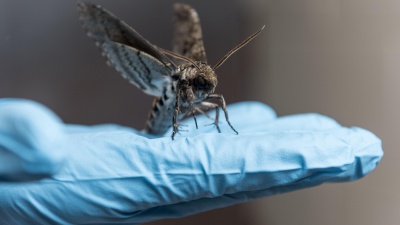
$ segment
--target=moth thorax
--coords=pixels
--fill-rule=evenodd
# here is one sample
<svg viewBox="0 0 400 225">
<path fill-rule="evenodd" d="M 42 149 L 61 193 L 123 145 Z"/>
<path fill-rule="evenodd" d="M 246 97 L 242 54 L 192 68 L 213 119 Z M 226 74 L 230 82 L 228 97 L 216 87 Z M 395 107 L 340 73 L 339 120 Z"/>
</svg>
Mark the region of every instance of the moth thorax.
<svg viewBox="0 0 400 225">
<path fill-rule="evenodd" d="M 192 79 L 197 76 L 198 70 L 196 67 L 192 66 L 187 66 L 189 67 L 184 68 L 182 72 L 182 79 Z"/>
</svg>

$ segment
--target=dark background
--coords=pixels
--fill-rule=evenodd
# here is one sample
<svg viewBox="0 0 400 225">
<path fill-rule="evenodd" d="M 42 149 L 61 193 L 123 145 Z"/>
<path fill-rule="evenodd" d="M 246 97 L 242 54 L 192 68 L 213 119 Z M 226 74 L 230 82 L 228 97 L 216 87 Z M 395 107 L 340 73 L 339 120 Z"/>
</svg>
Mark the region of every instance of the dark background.
<svg viewBox="0 0 400 225">
<path fill-rule="evenodd" d="M 149 224 L 190 224 L 275 225 L 298 224 L 313 225 L 398 224 L 400 203 L 398 171 L 400 170 L 398 144 L 400 106 L 399 102 L 400 90 L 400 0 L 249 0 L 245 1 L 233 0 L 204 0 L 200 1 L 184 1 L 196 8 L 202 21 L 204 40 L 209 62 L 214 65 L 227 51 L 265 24 L 266 28 L 260 36 L 233 56 L 217 71 L 219 82 L 216 92 L 224 95 L 228 103 L 249 100 L 261 101 L 270 105 L 281 115 L 308 112 L 317 112 L 330 116 L 346 126 L 360 126 L 370 130 L 382 138 L 385 154 L 383 161 L 370 175 L 356 182 L 337 184 L 330 184 L 200 214 L 181 219 L 157 221 Z M 43 103 L 54 111 L 67 123 L 89 124 L 116 123 L 142 130 L 152 99 L 130 84 L 111 68 L 107 67 L 99 51 L 81 28 L 76 10 L 75 1 L 33 0 L 0 0 L 0 97 L 28 98 Z M 94 1 L 120 17 L 155 45 L 171 50 L 172 30 L 172 0 L 140 0 Z"/>
</svg>

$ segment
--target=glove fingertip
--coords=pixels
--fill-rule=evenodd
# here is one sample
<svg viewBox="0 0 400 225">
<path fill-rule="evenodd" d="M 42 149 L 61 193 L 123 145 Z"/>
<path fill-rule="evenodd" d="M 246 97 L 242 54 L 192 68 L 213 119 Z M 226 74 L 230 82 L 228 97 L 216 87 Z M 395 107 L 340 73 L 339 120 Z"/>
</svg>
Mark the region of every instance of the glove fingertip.
<svg viewBox="0 0 400 225">
<path fill-rule="evenodd" d="M 245 118 L 246 123 L 253 123 L 251 122 L 262 123 L 267 122 L 276 119 L 277 115 L 274 109 L 273 109 L 269 106 L 263 103 L 255 101 L 245 101 L 243 102 L 234 103 L 229 105 L 228 104 L 228 109 L 229 113 L 232 123 L 240 123 Z"/>
<path fill-rule="evenodd" d="M 0 171 L 0 179 L 6 180 L 23 181 L 37 179 L 53 174 L 58 170 L 64 159 L 66 154 L 66 149 L 64 149 L 65 139 L 62 122 L 50 109 L 36 102 L 23 99 L 2 99 L 0 102 L 0 153 L 3 157 L 0 157 L 1 164 Z"/>
<path fill-rule="evenodd" d="M 354 136 L 354 146 L 358 147 L 355 152 L 356 159 L 360 165 L 358 171 L 357 175 L 361 178 L 375 169 L 380 162 L 384 154 L 382 146 L 382 141 L 376 135 L 369 131 L 362 128 L 357 127 L 353 127 L 352 130 L 356 131 L 360 135 Z"/>
</svg>

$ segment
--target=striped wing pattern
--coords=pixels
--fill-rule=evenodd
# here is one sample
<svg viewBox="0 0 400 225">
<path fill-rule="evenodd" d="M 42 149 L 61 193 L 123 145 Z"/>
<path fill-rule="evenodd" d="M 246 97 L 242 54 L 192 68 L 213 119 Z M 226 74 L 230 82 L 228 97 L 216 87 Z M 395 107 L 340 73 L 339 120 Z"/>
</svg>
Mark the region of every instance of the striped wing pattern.
<svg viewBox="0 0 400 225">
<path fill-rule="evenodd" d="M 133 84 L 149 95 L 156 96 L 161 96 L 166 86 L 171 84 L 171 76 L 164 76 L 172 72 L 163 64 L 152 56 L 139 50 L 123 44 L 112 42 L 107 42 L 102 45 L 103 52 L 114 68 Z"/>
<path fill-rule="evenodd" d="M 165 85 L 171 83 L 171 74 L 177 69 L 171 60 L 132 28 L 109 12 L 96 4 L 78 2 L 78 11 L 80 15 L 80 20 L 89 37 L 93 39 L 98 47 L 102 50 L 103 54 L 115 68 L 127 79 L 136 86 L 141 89 L 147 94 L 155 96 L 162 96 Z"/>
</svg>

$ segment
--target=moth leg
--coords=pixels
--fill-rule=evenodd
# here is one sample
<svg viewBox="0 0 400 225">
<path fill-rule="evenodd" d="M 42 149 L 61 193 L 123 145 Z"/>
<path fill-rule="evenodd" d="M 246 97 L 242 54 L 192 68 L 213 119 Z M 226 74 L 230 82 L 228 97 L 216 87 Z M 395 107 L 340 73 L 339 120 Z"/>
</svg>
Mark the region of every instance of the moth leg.
<svg viewBox="0 0 400 225">
<path fill-rule="evenodd" d="M 212 117 L 211 117 L 204 111 L 200 108 L 199 107 L 195 107 L 195 109 L 197 112 L 202 114 L 206 116 L 207 118 L 212 120 Z"/>
<path fill-rule="evenodd" d="M 198 128 L 198 126 L 195 112 L 194 103 L 194 94 L 192 89 L 190 88 L 189 87 L 186 91 L 186 95 L 189 101 L 190 111 L 190 112 L 192 115 L 194 119 L 196 127 L 197 130 Z"/>
<path fill-rule="evenodd" d="M 204 115 L 209 119 L 213 120 L 213 118 L 209 116 L 206 112 L 197 105 L 197 106 L 194 107 L 194 111 L 196 112 Z M 191 115 L 192 115 L 192 113 L 194 112 L 190 111 L 186 113 L 185 116 L 186 117 L 187 117 Z M 204 110 L 208 110 L 210 108 L 208 107 Z M 187 126 L 186 124 L 185 126 Z"/>
<path fill-rule="evenodd" d="M 214 122 L 211 124 L 209 125 L 215 125 L 219 133 L 221 133 L 221 132 L 220 128 L 218 124 L 219 124 L 219 105 L 215 103 L 207 102 L 202 102 L 201 101 L 200 106 L 206 109 L 215 109 L 216 115 L 214 119 Z M 207 115 L 204 111 L 200 111 L 209 118 L 212 118 L 208 115 Z M 198 108 L 196 109 L 200 110 L 202 109 Z"/>
<path fill-rule="evenodd" d="M 187 127 L 187 125 L 179 124 L 178 125 L 178 129 L 176 133 L 181 134 L 181 132 L 188 132 L 189 130 L 188 129 L 184 129 L 181 127 Z"/>
<path fill-rule="evenodd" d="M 175 106 L 174 110 L 173 119 L 173 127 L 172 140 L 174 140 L 174 137 L 175 135 L 178 131 L 178 124 L 177 120 L 179 115 L 179 104 L 180 92 L 179 90 L 176 96 Z"/>
<path fill-rule="evenodd" d="M 221 103 L 221 108 L 223 109 L 225 116 L 226 120 L 228 124 L 235 133 L 238 134 L 238 132 L 234 129 L 229 120 L 228 113 L 226 107 L 226 103 L 223 96 L 220 94 L 212 94 L 208 96 L 207 100 L 214 99 L 218 99 Z"/>
<path fill-rule="evenodd" d="M 188 125 L 186 124 L 179 123 L 180 119 L 178 119 L 178 128 L 176 133 L 181 134 L 181 132 L 188 132 L 189 130 L 187 129 Z"/>
<path fill-rule="evenodd" d="M 197 129 L 198 129 L 198 125 L 195 112 L 195 110 L 194 108 L 191 112 L 195 122 L 196 128 Z"/>
</svg>

